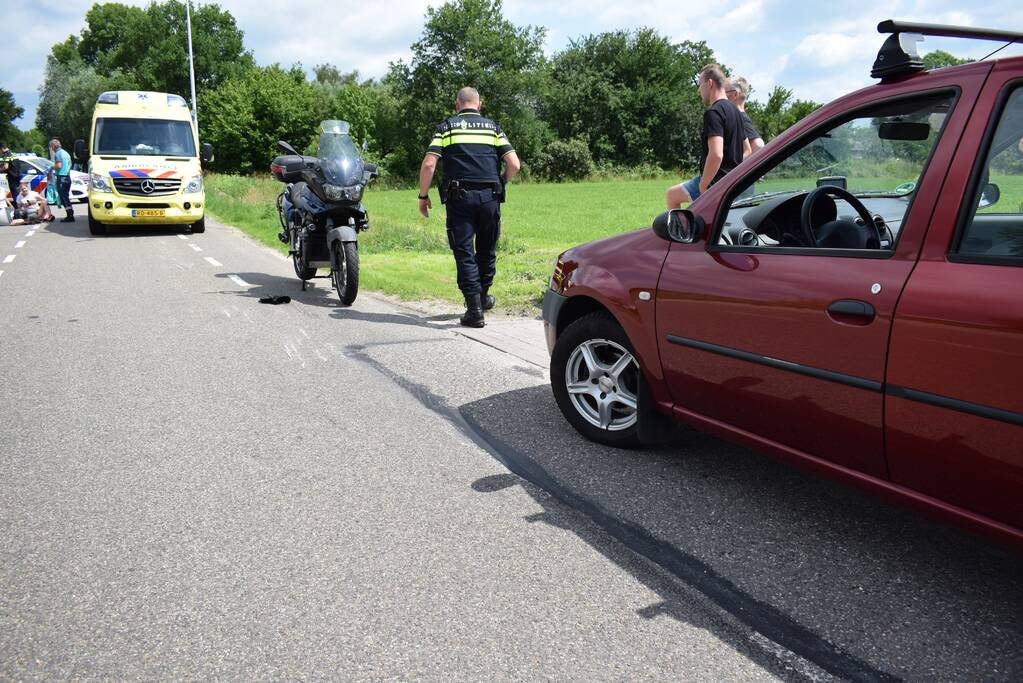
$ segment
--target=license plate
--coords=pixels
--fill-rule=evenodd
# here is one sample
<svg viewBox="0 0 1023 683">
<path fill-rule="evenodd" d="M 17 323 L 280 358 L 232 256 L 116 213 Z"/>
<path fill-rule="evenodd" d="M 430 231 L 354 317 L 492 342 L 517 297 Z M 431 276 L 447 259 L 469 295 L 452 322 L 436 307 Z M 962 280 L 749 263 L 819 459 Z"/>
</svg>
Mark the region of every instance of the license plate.
<svg viewBox="0 0 1023 683">
<path fill-rule="evenodd" d="M 132 209 L 132 217 L 165 217 L 165 209 Z"/>
</svg>

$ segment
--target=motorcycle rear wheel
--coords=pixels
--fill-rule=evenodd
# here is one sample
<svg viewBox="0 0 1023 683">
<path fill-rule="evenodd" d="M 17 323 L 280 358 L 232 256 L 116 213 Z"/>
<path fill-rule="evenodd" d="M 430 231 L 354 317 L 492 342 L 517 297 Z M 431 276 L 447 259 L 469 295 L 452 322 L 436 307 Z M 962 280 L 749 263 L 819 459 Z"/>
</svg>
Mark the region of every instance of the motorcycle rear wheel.
<svg viewBox="0 0 1023 683">
<path fill-rule="evenodd" d="M 359 264 L 358 245 L 354 242 L 344 242 L 336 241 L 333 245 L 335 266 L 331 272 L 332 283 L 343 305 L 351 305 L 357 297 L 359 285 Z"/>
<path fill-rule="evenodd" d="M 303 281 L 311 279 L 316 275 L 317 268 L 306 266 L 307 258 L 307 253 L 302 243 L 299 241 L 297 253 L 292 254 L 294 270 L 297 276 Z"/>
</svg>

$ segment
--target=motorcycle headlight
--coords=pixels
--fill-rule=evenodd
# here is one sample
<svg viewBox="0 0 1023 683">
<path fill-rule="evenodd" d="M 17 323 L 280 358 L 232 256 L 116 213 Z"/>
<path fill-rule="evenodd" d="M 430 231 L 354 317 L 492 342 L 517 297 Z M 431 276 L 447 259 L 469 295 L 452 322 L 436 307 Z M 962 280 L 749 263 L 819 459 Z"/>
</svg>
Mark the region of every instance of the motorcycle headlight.
<svg viewBox="0 0 1023 683">
<path fill-rule="evenodd" d="M 344 187 L 328 184 L 323 184 L 324 192 L 327 198 L 333 201 L 359 201 L 362 194 L 363 186 L 360 184 Z"/>
<path fill-rule="evenodd" d="M 90 178 L 92 190 L 93 189 L 100 192 L 112 193 L 113 191 L 109 180 L 106 176 L 96 173 L 92 173 Z"/>
<path fill-rule="evenodd" d="M 184 193 L 196 193 L 202 191 L 202 177 L 198 175 L 189 179 L 184 189 Z"/>
</svg>

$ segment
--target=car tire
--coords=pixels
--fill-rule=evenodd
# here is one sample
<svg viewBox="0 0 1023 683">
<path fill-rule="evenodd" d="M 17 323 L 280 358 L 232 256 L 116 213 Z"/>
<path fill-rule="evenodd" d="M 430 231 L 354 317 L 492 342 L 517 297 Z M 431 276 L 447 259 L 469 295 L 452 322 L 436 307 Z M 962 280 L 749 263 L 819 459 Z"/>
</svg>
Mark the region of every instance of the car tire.
<svg viewBox="0 0 1023 683">
<path fill-rule="evenodd" d="M 88 212 L 88 221 L 90 234 L 96 236 L 102 236 L 107 234 L 107 226 L 99 221 L 95 220 L 90 209 Z"/>
<path fill-rule="evenodd" d="M 191 225 L 191 231 L 196 234 L 200 234 L 204 233 L 206 229 L 205 222 L 205 216 L 198 221 Z"/>
<path fill-rule="evenodd" d="M 634 448 L 642 445 L 639 436 L 639 398 L 642 387 L 641 369 L 629 339 L 620 325 L 608 312 L 600 311 L 583 316 L 569 325 L 558 338 L 551 357 L 550 376 L 553 392 L 560 410 L 571 425 L 587 439 L 613 447 Z"/>
</svg>

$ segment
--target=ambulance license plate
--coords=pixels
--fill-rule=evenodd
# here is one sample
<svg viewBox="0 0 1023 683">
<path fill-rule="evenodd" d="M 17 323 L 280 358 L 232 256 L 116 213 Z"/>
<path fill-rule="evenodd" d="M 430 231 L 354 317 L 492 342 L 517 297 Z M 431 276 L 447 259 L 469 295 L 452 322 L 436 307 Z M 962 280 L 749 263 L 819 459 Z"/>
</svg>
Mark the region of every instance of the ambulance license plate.
<svg viewBox="0 0 1023 683">
<path fill-rule="evenodd" d="M 165 209 L 132 209 L 132 217 L 165 217 Z"/>
</svg>

